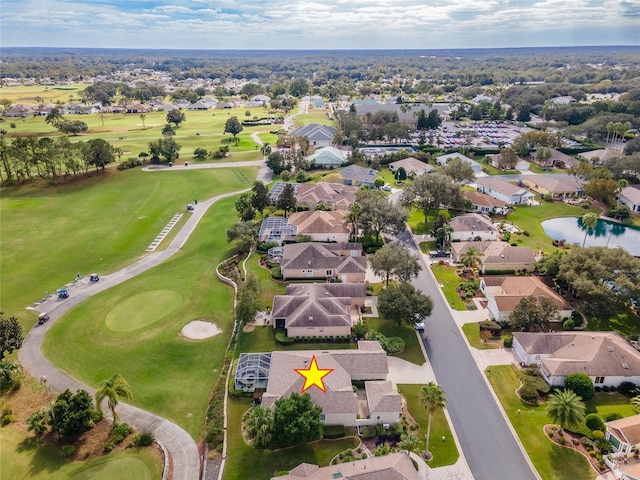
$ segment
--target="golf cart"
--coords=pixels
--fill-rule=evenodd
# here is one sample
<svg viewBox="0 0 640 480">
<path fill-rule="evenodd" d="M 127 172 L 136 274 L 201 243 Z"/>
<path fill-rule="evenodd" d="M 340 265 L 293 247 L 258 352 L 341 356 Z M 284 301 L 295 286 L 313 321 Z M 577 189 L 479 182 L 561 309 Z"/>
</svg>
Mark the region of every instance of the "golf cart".
<svg viewBox="0 0 640 480">
<path fill-rule="evenodd" d="M 65 299 L 69 297 L 69 294 L 67 290 L 65 289 L 60 289 L 56 292 L 58 293 L 58 298 L 61 299 Z"/>
<path fill-rule="evenodd" d="M 192 204 L 187 204 L 187 211 L 194 211 L 194 205 Z"/>
<path fill-rule="evenodd" d="M 100 279 L 98 274 L 97 273 L 93 273 L 91 274 L 90 275 L 90 282 L 98 282 Z"/>
<path fill-rule="evenodd" d="M 38 324 L 42 325 L 48 321 L 50 317 L 49 316 L 47 313 L 42 313 L 38 315 Z"/>
</svg>

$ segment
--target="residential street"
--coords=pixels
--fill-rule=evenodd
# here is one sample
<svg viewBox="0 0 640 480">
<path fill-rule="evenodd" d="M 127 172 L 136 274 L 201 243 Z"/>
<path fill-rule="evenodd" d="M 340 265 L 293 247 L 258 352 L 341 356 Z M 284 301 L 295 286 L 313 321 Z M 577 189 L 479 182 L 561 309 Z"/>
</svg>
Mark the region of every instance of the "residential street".
<svg viewBox="0 0 640 480">
<path fill-rule="evenodd" d="M 508 424 L 481 374 L 434 278 L 425 263 L 419 276 L 413 281 L 414 285 L 432 298 L 434 303 L 433 315 L 426 322 L 426 328 L 422 336 L 423 342 L 438 383 L 443 386 L 448 400 L 447 408 L 463 452 L 475 480 L 511 479 L 516 480 L 534 480 L 539 478 L 521 449 L 517 438 Z M 422 257 L 408 230 L 397 238 L 401 243 L 414 249 Z"/>
</svg>

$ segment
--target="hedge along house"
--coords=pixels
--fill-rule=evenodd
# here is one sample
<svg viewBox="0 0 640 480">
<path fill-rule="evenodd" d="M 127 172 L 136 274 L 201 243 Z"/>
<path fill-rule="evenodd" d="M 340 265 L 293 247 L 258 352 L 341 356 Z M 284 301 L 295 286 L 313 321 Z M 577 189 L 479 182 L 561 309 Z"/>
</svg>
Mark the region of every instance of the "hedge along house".
<svg viewBox="0 0 640 480">
<path fill-rule="evenodd" d="M 580 373 L 589 376 L 596 387 L 611 386 L 617 387 L 624 381 L 640 384 L 640 353 L 618 334 L 614 332 L 574 332 L 540 333 L 518 332 L 513 334 L 513 349 L 523 365 L 537 365 L 546 381 L 553 387 L 564 387 L 566 375 Z"/>
</svg>

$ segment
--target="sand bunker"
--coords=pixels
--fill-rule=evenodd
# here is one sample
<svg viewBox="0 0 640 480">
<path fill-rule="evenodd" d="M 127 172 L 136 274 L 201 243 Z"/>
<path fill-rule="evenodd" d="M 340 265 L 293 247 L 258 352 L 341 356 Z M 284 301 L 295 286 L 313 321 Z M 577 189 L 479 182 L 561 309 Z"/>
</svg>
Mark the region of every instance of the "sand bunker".
<svg viewBox="0 0 640 480">
<path fill-rule="evenodd" d="M 209 338 L 223 332 L 215 323 L 199 320 L 194 320 L 184 326 L 181 331 L 182 335 L 187 338 L 196 340 Z"/>
</svg>

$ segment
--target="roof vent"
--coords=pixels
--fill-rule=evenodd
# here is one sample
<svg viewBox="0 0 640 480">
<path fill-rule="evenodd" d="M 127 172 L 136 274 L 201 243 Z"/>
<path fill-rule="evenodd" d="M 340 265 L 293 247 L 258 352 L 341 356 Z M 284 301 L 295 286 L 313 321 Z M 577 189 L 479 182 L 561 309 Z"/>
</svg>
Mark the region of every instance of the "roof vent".
<svg viewBox="0 0 640 480">
<path fill-rule="evenodd" d="M 307 260 L 309 261 L 307 262 L 309 267 L 311 266 L 311 260 Z"/>
<path fill-rule="evenodd" d="M 308 319 L 309 322 L 313 322 L 313 316 L 309 316 Z"/>
<path fill-rule="evenodd" d="M 615 349 L 611 346 L 609 346 L 608 349 L 609 352 L 613 352 L 614 350 Z"/>
<path fill-rule="evenodd" d="M 622 363 L 623 369 L 628 369 L 628 367 L 629 369 L 628 364 L 624 363 L 623 365 Z"/>
</svg>

